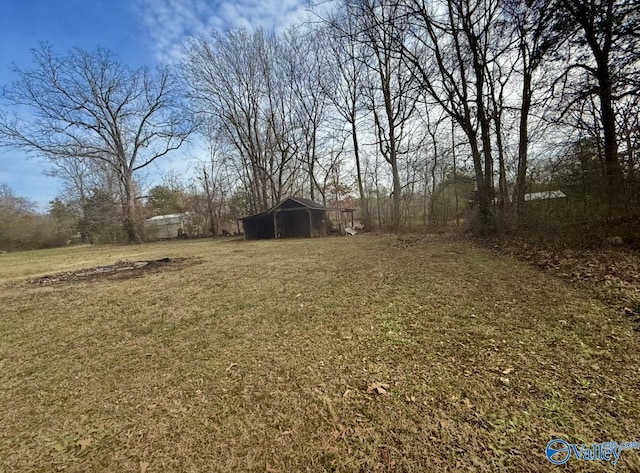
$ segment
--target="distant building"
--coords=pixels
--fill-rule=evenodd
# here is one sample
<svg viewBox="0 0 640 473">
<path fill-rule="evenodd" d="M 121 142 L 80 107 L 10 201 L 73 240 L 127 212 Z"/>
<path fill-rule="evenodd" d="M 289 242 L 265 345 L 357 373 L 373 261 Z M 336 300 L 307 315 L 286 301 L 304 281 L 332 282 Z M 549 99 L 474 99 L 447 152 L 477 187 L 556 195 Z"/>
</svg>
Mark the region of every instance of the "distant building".
<svg viewBox="0 0 640 473">
<path fill-rule="evenodd" d="M 524 201 L 535 201 L 553 199 L 566 198 L 566 195 L 562 191 L 558 190 L 548 191 L 529 193 L 524 195 Z"/>
<path fill-rule="evenodd" d="M 156 216 L 146 220 L 144 225 L 146 240 L 155 240 L 177 238 L 189 236 L 193 231 L 195 224 L 194 219 L 195 215 L 191 212 Z"/>
</svg>

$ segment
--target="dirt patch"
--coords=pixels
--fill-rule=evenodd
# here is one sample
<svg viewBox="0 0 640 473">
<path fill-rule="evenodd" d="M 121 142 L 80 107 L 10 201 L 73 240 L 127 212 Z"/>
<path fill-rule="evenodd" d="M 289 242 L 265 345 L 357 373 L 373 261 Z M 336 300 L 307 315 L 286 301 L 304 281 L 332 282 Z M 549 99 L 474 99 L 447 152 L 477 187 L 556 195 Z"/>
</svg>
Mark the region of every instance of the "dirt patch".
<svg viewBox="0 0 640 473">
<path fill-rule="evenodd" d="M 121 261 L 111 265 L 94 267 L 73 271 L 62 272 L 31 279 L 30 278 L 29 282 L 36 285 L 48 285 L 78 281 L 109 279 L 117 279 L 135 277 L 139 277 L 148 272 L 170 267 L 175 268 L 183 267 L 188 258 L 169 258 L 167 257 L 154 260 L 128 261 Z"/>
</svg>

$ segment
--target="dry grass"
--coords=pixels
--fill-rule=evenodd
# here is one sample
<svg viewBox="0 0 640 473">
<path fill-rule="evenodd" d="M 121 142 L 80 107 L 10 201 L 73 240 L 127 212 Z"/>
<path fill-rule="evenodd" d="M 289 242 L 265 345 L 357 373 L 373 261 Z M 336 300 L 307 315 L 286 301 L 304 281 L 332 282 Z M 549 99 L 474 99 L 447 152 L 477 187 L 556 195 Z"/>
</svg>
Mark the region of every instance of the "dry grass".
<svg viewBox="0 0 640 473">
<path fill-rule="evenodd" d="M 640 440 L 640 359 L 638 337 L 629 319 L 607 309 L 590 295 L 521 262 L 457 243 L 407 237 L 361 237 L 259 242 L 220 241 L 172 242 L 130 247 L 91 247 L 0 255 L 0 472 L 56 471 L 179 472 L 222 471 L 361 471 L 547 471 L 551 467 L 543 452 L 553 435 L 577 442 Z M 40 286 L 24 278 L 134 259 L 187 258 L 183 264 L 112 279 L 98 279 Z M 571 461 L 571 471 L 640 470 L 639 451 L 624 452 L 617 467 Z M 367 388 L 374 382 L 390 384 L 387 394 L 367 394 Z"/>
</svg>

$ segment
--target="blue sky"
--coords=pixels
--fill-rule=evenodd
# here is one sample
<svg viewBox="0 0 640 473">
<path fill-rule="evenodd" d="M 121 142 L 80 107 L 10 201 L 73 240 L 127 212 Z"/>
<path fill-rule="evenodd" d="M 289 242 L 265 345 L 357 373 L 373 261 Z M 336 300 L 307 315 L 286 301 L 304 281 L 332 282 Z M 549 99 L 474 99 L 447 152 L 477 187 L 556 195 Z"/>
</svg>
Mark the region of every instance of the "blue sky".
<svg viewBox="0 0 640 473">
<path fill-rule="evenodd" d="M 190 36 L 214 29 L 220 30 L 236 26 L 273 28 L 279 30 L 303 21 L 306 15 L 304 0 L 82 0 L 5 0 L 0 3 L 0 85 L 10 85 L 13 80 L 12 64 L 22 67 L 29 67 L 31 59 L 30 50 L 43 41 L 49 42 L 57 52 L 64 53 L 74 47 L 90 49 L 100 46 L 113 50 L 121 61 L 133 67 L 144 66 L 152 67 L 160 63 L 173 63 L 179 60 L 182 43 Z M 49 165 L 35 157 L 27 158 L 23 153 L 0 147 L 0 183 L 8 184 L 17 194 L 38 202 L 41 210 L 45 210 L 48 202 L 58 196 L 61 186 L 56 179 L 42 174 Z M 161 162 L 147 173 L 146 185 L 157 183 L 162 173 L 171 170 L 183 175 L 198 153 L 197 147 L 192 146 L 176 153 Z"/>
</svg>

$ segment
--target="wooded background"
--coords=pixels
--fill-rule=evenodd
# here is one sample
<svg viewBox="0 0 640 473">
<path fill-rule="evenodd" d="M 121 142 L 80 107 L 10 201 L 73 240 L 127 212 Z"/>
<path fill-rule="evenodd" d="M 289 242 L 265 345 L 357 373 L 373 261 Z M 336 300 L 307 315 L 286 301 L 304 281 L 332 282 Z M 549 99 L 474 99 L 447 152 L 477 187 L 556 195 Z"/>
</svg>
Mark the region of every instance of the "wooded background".
<svg viewBox="0 0 640 473">
<path fill-rule="evenodd" d="M 7 154 L 17 148 L 49 159 L 47 172 L 63 180 L 66 189 L 43 216 L 26 196 L 17 196 L 5 185 L 0 188 L 0 250 L 62 245 L 73 239 L 94 242 L 138 241 L 144 237 L 143 221 L 151 216 L 190 211 L 201 217 L 204 237 L 239 231 L 237 218 L 267 209 L 289 194 L 310 198 L 328 206 L 359 207 L 358 218 L 364 228 L 390 230 L 456 227 L 484 235 L 524 235 L 595 244 L 613 237 L 635 244 L 638 232 L 639 62 L 640 1 L 623 0 L 338 0 L 330 11 L 318 9 L 313 21 L 279 34 L 271 31 L 237 29 L 195 37 L 183 45 L 182 63 L 153 71 L 120 63 L 111 51 L 75 49 L 61 54 L 48 43 L 33 51 L 32 68 L 15 69 L 17 80 L 1 90 L 0 139 Z M 202 147 L 205 158 L 193 159 L 191 176 L 165 175 L 163 184 L 147 187 L 140 171 L 181 147 L 188 139 Z M 526 194 L 560 190 L 566 197 L 529 199 Z"/>
</svg>

